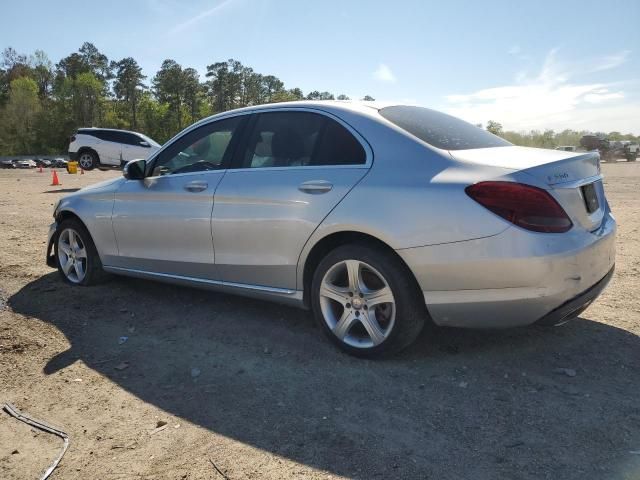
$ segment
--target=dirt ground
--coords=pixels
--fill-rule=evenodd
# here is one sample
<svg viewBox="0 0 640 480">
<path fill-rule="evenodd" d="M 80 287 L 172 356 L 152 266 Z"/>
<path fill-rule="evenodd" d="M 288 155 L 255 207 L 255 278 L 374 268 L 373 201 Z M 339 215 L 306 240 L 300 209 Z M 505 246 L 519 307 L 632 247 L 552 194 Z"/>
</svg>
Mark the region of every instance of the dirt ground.
<svg viewBox="0 0 640 480">
<path fill-rule="evenodd" d="M 383 361 L 363 361 L 340 354 L 327 342 L 307 312 L 253 300 L 139 280 L 116 278 L 96 288 L 68 287 L 44 262 L 45 240 L 54 202 L 66 192 L 120 173 L 91 171 L 82 176 L 61 173 L 62 187 L 50 187 L 51 173 L 0 170 L 0 400 L 68 432 L 72 444 L 52 478 L 59 479 L 228 479 L 334 478 L 525 479 L 640 479 L 640 162 L 603 165 L 608 197 L 619 224 L 616 276 L 604 294 L 579 318 L 561 327 L 498 331 L 426 330 L 416 344 L 402 355 Z M 57 454 L 62 441 L 18 422 L 0 412 L 0 479 L 36 478 Z"/>
</svg>

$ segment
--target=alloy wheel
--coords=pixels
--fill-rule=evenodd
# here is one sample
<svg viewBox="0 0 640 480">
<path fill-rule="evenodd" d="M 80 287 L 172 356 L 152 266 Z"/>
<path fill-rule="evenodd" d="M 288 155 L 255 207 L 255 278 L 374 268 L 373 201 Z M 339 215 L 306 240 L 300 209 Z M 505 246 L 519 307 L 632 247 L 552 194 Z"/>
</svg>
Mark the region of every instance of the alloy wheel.
<svg viewBox="0 0 640 480">
<path fill-rule="evenodd" d="M 88 153 L 82 153 L 79 158 L 79 162 L 80 164 L 83 169 L 88 169 L 92 167 L 93 163 L 93 158 L 92 154 Z"/>
<path fill-rule="evenodd" d="M 84 280 L 87 270 L 87 252 L 84 244 L 79 234 L 73 228 L 66 228 L 60 234 L 58 238 L 58 246 L 57 253 L 60 266 L 66 278 L 73 283 L 80 283 Z"/>
<path fill-rule="evenodd" d="M 365 262 L 349 259 L 340 262 L 331 267 L 323 277 L 319 290 L 321 311 L 325 322 L 336 337 L 344 343 L 357 348 L 371 348 L 381 344 L 390 334 L 395 324 L 396 306 L 393 293 L 388 283 L 380 272 Z"/>
</svg>

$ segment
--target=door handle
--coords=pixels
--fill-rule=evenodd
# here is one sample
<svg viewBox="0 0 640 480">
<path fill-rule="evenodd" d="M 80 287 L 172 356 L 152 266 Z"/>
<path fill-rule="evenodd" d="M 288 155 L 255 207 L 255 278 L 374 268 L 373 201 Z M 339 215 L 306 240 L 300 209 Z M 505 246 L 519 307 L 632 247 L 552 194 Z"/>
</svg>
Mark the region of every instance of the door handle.
<svg viewBox="0 0 640 480">
<path fill-rule="evenodd" d="M 208 183 L 207 183 L 203 181 L 193 181 L 184 185 L 184 189 L 190 192 L 200 192 L 206 190 L 208 187 Z"/>
<path fill-rule="evenodd" d="M 330 182 L 322 180 L 314 180 L 305 182 L 299 185 L 298 189 L 302 192 L 312 194 L 320 194 L 328 192 L 332 190 L 333 186 Z"/>
</svg>

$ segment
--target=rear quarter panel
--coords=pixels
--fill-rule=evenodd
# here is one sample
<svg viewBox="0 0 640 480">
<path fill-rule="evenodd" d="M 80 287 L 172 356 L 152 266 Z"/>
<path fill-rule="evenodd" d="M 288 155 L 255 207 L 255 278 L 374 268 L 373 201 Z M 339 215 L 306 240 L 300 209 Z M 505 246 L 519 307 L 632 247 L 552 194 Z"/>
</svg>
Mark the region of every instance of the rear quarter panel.
<svg viewBox="0 0 640 480">
<path fill-rule="evenodd" d="M 495 235 L 509 228 L 507 222 L 493 214 L 469 198 L 464 191 L 465 187 L 477 181 L 497 178 L 506 179 L 512 174 L 511 169 L 461 164 L 455 161 L 447 154 L 428 147 L 416 141 L 407 134 L 385 125 L 372 123 L 362 128 L 373 149 L 374 159 L 371 170 L 325 219 L 314 232 L 302 251 L 298 267 L 298 288 L 302 288 L 304 263 L 313 246 L 325 237 L 334 233 L 348 231 L 368 234 L 384 242 L 396 250 L 421 246 L 456 242 Z"/>
</svg>

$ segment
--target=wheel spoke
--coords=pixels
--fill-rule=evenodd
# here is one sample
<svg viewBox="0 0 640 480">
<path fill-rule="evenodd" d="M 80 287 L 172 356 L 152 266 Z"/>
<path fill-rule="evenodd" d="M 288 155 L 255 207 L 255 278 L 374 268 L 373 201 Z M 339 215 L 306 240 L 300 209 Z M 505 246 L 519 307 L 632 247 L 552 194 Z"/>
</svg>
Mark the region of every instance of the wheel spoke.
<svg viewBox="0 0 640 480">
<path fill-rule="evenodd" d="M 334 334 L 342 341 L 356 321 L 356 318 L 350 310 L 345 309 L 340 319 L 335 326 L 333 330 Z"/>
<path fill-rule="evenodd" d="M 348 276 L 349 288 L 352 292 L 356 292 L 361 290 L 362 283 L 360 277 L 360 262 L 355 260 L 345 260 Z"/>
<path fill-rule="evenodd" d="M 76 254 L 76 258 L 80 258 L 84 259 L 87 258 L 86 250 L 84 248 L 80 248 L 74 253 Z"/>
<path fill-rule="evenodd" d="M 344 306 L 348 301 L 348 294 L 346 290 L 331 284 L 326 281 L 322 283 L 320 290 L 320 296 L 328 298 L 337 302 Z"/>
<path fill-rule="evenodd" d="M 390 288 L 386 286 L 378 290 L 368 292 L 363 295 L 369 307 L 370 308 L 380 304 L 389 303 L 394 303 L 394 298 Z"/>
<path fill-rule="evenodd" d="M 71 253 L 71 249 L 70 245 L 61 241 L 59 244 L 59 248 L 62 250 L 65 255 L 69 256 Z"/>
<path fill-rule="evenodd" d="M 70 270 L 74 263 L 72 259 L 73 258 L 67 257 L 66 261 L 64 265 L 62 265 L 63 272 L 67 275 L 69 274 Z"/>
<path fill-rule="evenodd" d="M 69 231 L 69 236 L 71 248 L 74 250 L 76 250 L 79 248 L 77 240 L 77 237 L 74 231 L 70 230 Z"/>
<path fill-rule="evenodd" d="M 380 344 L 385 338 L 385 334 L 380 327 L 376 319 L 374 314 L 364 311 L 359 317 L 360 322 L 362 323 L 374 345 Z"/>
<path fill-rule="evenodd" d="M 84 271 L 83 266 L 81 262 L 76 261 L 74 264 L 74 267 L 78 281 L 82 280 L 84 276 Z"/>
</svg>

